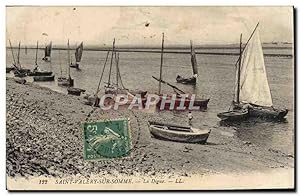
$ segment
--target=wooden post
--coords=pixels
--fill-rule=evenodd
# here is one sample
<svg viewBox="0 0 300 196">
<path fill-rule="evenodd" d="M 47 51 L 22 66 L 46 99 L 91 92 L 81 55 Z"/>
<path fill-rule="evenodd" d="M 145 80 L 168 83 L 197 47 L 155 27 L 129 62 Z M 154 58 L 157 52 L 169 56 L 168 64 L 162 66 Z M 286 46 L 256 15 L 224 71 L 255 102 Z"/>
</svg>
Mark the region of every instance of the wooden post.
<svg viewBox="0 0 300 196">
<path fill-rule="evenodd" d="M 240 36 L 240 55 L 239 60 L 240 58 L 239 62 L 238 69 L 237 77 L 238 75 L 237 82 L 237 100 L 236 100 L 239 105 L 240 101 L 240 71 L 241 67 L 242 53 L 242 33 Z"/>
<path fill-rule="evenodd" d="M 160 72 L 160 76 L 159 85 L 159 89 L 158 94 L 161 94 L 161 87 L 162 73 L 163 59 L 164 45 L 164 33 L 162 33 L 162 44 L 161 53 L 161 57 Z"/>
</svg>

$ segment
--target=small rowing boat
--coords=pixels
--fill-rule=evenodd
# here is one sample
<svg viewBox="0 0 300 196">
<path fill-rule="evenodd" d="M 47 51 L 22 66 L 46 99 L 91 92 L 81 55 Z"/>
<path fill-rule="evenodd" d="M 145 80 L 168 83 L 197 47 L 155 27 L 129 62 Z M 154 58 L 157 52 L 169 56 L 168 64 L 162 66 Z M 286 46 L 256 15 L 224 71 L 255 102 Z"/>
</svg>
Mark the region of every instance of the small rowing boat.
<svg viewBox="0 0 300 196">
<path fill-rule="evenodd" d="M 201 130 L 196 128 L 184 126 L 173 125 L 154 122 L 149 121 L 148 123 L 150 131 L 151 134 L 157 138 L 167 140 L 179 142 L 194 143 L 202 143 L 202 144 L 206 142 L 209 136 L 210 132 L 210 130 Z"/>
</svg>

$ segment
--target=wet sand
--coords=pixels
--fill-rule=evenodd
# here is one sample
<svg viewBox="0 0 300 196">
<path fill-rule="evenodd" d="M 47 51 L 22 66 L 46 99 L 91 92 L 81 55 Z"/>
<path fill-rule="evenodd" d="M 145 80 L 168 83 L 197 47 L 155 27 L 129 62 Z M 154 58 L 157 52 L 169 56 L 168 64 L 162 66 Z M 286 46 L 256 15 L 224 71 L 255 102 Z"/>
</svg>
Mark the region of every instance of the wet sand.
<svg viewBox="0 0 300 196">
<path fill-rule="evenodd" d="M 210 128 L 211 132 L 206 145 L 181 143 L 159 140 L 151 136 L 147 124 L 148 120 L 158 121 L 184 125 L 187 119 L 173 115 L 173 112 L 148 113 L 139 111 L 129 111 L 124 109 L 116 111 L 102 111 L 83 104 L 83 97 L 77 97 L 56 92 L 44 87 L 29 83 L 25 85 L 17 84 L 11 79 L 6 79 L 6 118 L 7 133 L 6 137 L 7 155 L 6 171 L 9 177 L 27 177 L 44 175 L 54 177 L 65 177 L 75 175 L 89 176 L 94 175 L 126 175 L 133 176 L 138 175 L 157 176 L 162 175 L 171 177 L 175 175 L 184 176 L 213 174 L 244 173 L 272 171 L 278 169 L 294 169 L 294 154 L 287 154 L 278 150 L 262 146 L 257 146 L 249 142 L 235 139 L 234 128 L 218 126 L 207 127 L 203 121 L 201 128 Z M 128 117 L 130 121 L 133 148 L 129 157 L 122 159 L 116 159 L 87 161 L 83 160 L 83 135 L 82 122 L 116 118 Z"/>
</svg>

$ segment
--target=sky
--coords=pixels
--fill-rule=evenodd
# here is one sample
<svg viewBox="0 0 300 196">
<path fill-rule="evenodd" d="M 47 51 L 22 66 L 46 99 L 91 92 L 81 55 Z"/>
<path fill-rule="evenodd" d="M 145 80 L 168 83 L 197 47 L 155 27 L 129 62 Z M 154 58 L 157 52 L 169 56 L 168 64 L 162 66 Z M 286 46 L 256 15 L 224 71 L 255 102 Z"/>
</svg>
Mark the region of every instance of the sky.
<svg viewBox="0 0 300 196">
<path fill-rule="evenodd" d="M 174 45 L 188 45 L 190 40 L 199 45 L 214 44 L 226 44 L 239 43 L 239 39 L 241 32 L 243 35 L 243 42 L 246 42 L 256 24 L 259 22 L 259 31 L 262 42 L 293 42 L 293 7 L 6 7 L 6 38 L 11 40 L 14 46 L 19 41 L 27 45 L 34 45 L 38 39 L 42 44 L 53 40 L 53 44 L 62 45 L 66 44 L 69 38 L 71 44 L 76 44 L 84 41 L 85 45 L 107 46 L 112 44 L 113 38 L 116 38 L 116 45 L 122 45 L 159 46 L 161 43 L 162 31 L 165 35 L 165 44 Z"/>
</svg>

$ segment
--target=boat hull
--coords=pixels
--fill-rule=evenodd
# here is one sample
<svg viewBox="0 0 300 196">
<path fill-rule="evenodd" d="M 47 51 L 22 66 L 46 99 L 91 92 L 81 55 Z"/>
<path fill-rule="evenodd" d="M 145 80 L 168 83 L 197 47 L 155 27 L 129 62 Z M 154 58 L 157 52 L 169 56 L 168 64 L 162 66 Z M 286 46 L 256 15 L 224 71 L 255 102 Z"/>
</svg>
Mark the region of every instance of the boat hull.
<svg viewBox="0 0 300 196">
<path fill-rule="evenodd" d="M 42 82 L 47 81 L 54 81 L 54 79 L 55 75 L 51 75 L 53 76 L 33 76 L 33 80 L 36 81 Z"/>
<path fill-rule="evenodd" d="M 51 76 L 52 74 L 52 72 L 46 71 L 34 71 L 36 72 L 32 72 L 28 73 L 28 76 Z"/>
<path fill-rule="evenodd" d="M 77 96 L 78 96 L 82 95 L 80 94 L 86 91 L 83 89 L 70 87 L 70 88 L 67 89 L 68 93 L 69 94 Z"/>
<path fill-rule="evenodd" d="M 75 63 L 77 64 L 70 64 L 70 67 L 73 68 L 79 69 L 79 64 Z"/>
<path fill-rule="evenodd" d="M 248 110 L 233 110 L 235 111 L 230 111 L 219 113 L 216 115 L 223 121 L 241 121 L 247 119 L 249 117 L 249 113 Z"/>
<path fill-rule="evenodd" d="M 178 75 L 176 79 L 177 83 L 186 84 L 195 85 L 196 83 L 196 78 L 195 77 L 185 78 L 181 76 Z"/>
<path fill-rule="evenodd" d="M 255 107 L 249 108 L 249 116 L 252 117 L 265 119 L 269 119 L 280 120 L 284 119 L 288 112 L 288 110 L 286 109 L 281 109 L 267 108 L 259 107 L 253 106 Z"/>
<path fill-rule="evenodd" d="M 189 143 L 206 143 L 210 133 L 210 130 L 204 130 L 194 129 L 187 127 L 169 125 L 157 124 L 153 123 L 149 123 L 149 125 L 150 133 L 155 137 L 159 139 L 167 140 L 171 141 Z M 188 128 L 191 129 L 192 133 L 188 131 Z"/>
<path fill-rule="evenodd" d="M 165 103 L 163 107 L 161 109 L 163 96 L 160 96 L 160 98 L 157 104 L 156 105 L 159 110 L 183 110 L 180 107 L 180 105 L 181 101 L 182 101 L 180 97 L 176 98 L 175 101 L 174 106 L 175 107 L 171 108 L 171 103 Z M 202 111 L 203 111 L 207 110 L 207 106 L 210 99 L 198 99 L 194 100 L 193 106 L 199 106 L 199 110 Z M 188 110 L 190 105 L 192 100 L 191 100 L 188 98 L 187 97 L 184 101 L 184 105 L 187 111 Z M 167 97 L 167 99 L 171 100 L 171 97 Z"/>
<path fill-rule="evenodd" d="M 74 79 L 70 78 L 59 77 L 58 80 L 58 85 L 61 86 L 72 87 L 74 84 Z"/>
</svg>

